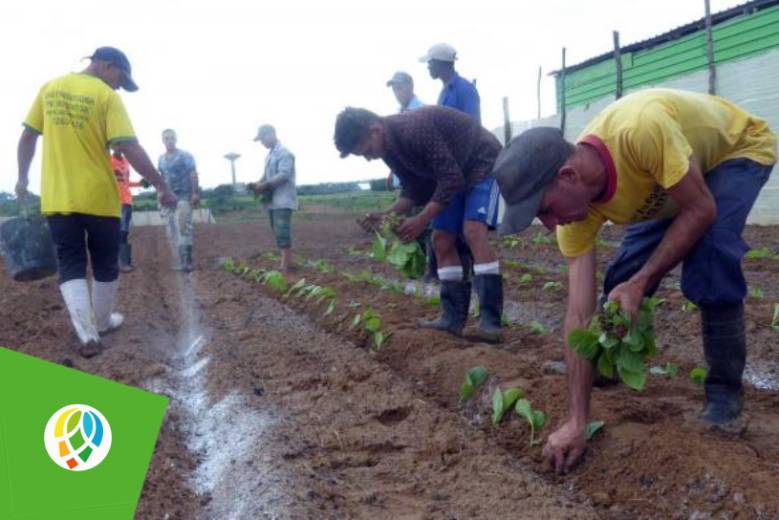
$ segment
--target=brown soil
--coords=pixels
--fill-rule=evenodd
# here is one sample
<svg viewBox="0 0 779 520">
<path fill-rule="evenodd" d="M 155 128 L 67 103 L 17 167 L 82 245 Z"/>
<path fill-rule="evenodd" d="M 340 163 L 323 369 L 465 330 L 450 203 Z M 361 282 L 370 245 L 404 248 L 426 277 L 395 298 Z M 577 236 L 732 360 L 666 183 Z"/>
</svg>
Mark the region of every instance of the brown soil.
<svg viewBox="0 0 779 520">
<path fill-rule="evenodd" d="M 496 387 L 522 386 L 535 407 L 548 412 L 548 425 L 539 432 L 543 439 L 564 416 L 565 378 L 544 368 L 562 357 L 560 335 L 565 289 L 542 290 L 546 281 L 567 281 L 554 244 L 533 243 L 537 230 L 525 232 L 526 247 L 499 246 L 502 258 L 521 263 L 505 265 L 507 313 L 512 322 L 500 349 L 414 328 L 415 318 L 438 312 L 423 298 L 350 281 L 342 274 L 366 271 L 397 280 L 392 268 L 346 252 L 352 245 L 364 250 L 370 240 L 341 215 L 325 214 L 296 220 L 295 249 L 306 261 L 291 279 L 333 288 L 337 292 L 335 312 L 325 315 L 326 302 L 282 297 L 270 288 L 218 269 L 220 257 L 242 259 L 252 267 L 273 268 L 273 245 L 265 222 L 197 227 L 195 250 L 197 272 L 187 276 L 171 272 L 168 245 L 161 229 L 135 229 L 132 237 L 138 269 L 123 277 L 119 308 L 128 315 L 127 325 L 107 340 L 108 350 L 88 361 L 73 353 L 69 325 L 54 279 L 22 285 L 0 277 L 0 345 L 172 396 L 137 512 L 141 518 L 779 518 L 779 395 L 776 391 L 777 333 L 769 327 L 774 303 L 779 297 L 776 275 L 779 262 L 768 259 L 744 261 L 748 279 L 762 288 L 764 297 L 747 300 L 750 376 L 757 386 L 747 389 L 747 431 L 737 437 L 709 431 L 697 421 L 703 393 L 685 374 L 703 363 L 696 312 L 682 312 L 683 298 L 670 276 L 660 293 L 668 300 L 658 312 L 659 365 L 671 360 L 682 367 L 677 378 L 652 377 L 641 394 L 619 385 L 593 391 L 593 417 L 607 421 L 603 431 L 594 439 L 585 464 L 563 478 L 549 473 L 540 460 L 541 445 L 529 446 L 529 429 L 514 415 L 495 428 L 490 423 L 490 393 Z M 390 339 L 378 352 L 365 334 L 351 328 L 352 316 L 369 307 L 379 316 Z M 467 369 L 477 364 L 487 367 L 491 377 L 476 398 L 463 406 L 456 393 Z M 752 228 L 747 234 L 754 246 L 779 250 L 779 232 L 774 228 Z M 609 244 L 600 249 L 603 262 L 613 253 L 619 231 L 610 229 Z M 555 332 L 534 336 L 528 324 L 535 319 Z M 321 273 L 311 265 L 322 258 L 336 266 L 335 272 Z M 520 285 L 519 276 L 530 271 L 533 282 Z"/>
</svg>

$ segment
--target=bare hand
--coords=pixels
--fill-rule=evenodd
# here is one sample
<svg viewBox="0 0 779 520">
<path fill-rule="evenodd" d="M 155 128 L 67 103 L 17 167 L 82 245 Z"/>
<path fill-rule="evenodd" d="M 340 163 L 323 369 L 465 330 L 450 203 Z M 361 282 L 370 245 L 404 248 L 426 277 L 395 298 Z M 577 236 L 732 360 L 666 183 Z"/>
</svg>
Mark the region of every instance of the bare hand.
<svg viewBox="0 0 779 520">
<path fill-rule="evenodd" d="M 403 242 L 410 242 L 417 239 L 425 230 L 427 227 L 428 222 L 417 216 L 404 219 L 396 229 L 396 233 Z"/>
<path fill-rule="evenodd" d="M 21 181 L 21 180 L 16 183 L 15 192 L 19 201 L 23 201 L 26 197 L 28 193 L 27 188 L 27 181 Z"/>
<path fill-rule="evenodd" d="M 161 189 L 163 190 L 158 191 L 158 199 L 161 205 L 171 209 L 175 209 L 177 204 L 177 199 L 175 195 L 170 191 L 166 188 Z"/>
<path fill-rule="evenodd" d="M 621 309 L 633 322 L 638 315 L 641 303 L 644 297 L 645 289 L 640 283 L 629 280 L 614 287 L 608 295 L 610 301 L 618 302 Z"/>
<path fill-rule="evenodd" d="M 366 214 L 362 219 L 358 219 L 357 222 L 363 230 L 367 232 L 372 233 L 378 230 L 381 225 L 381 222 L 384 217 L 384 214 L 380 212 L 372 212 Z"/>
<path fill-rule="evenodd" d="M 565 474 L 575 467 L 577 463 L 584 454 L 586 450 L 585 427 L 569 420 L 547 438 L 547 442 L 543 450 L 543 456 L 547 464 L 551 468 L 558 474 Z"/>
<path fill-rule="evenodd" d="M 191 202 L 192 206 L 198 206 L 201 200 L 201 198 L 199 194 L 197 193 L 193 193 L 191 197 Z"/>
</svg>

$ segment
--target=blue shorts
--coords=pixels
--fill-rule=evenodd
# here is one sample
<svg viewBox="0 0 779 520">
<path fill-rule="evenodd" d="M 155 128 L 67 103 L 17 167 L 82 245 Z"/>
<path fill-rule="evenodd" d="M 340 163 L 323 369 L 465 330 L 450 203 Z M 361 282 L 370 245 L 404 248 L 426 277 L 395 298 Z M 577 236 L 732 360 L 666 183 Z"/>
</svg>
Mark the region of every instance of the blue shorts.
<svg viewBox="0 0 779 520">
<path fill-rule="evenodd" d="M 462 234 L 464 220 L 469 220 L 484 223 L 489 229 L 493 229 L 497 226 L 498 212 L 498 206 L 500 197 L 499 188 L 494 178 L 489 176 L 468 191 L 456 194 L 447 207 L 431 221 L 433 230 L 439 230 L 458 235 Z"/>
<path fill-rule="evenodd" d="M 747 286 L 741 267 L 742 256 L 750 249 L 741 237 L 747 217 L 760 191 L 769 178 L 772 168 L 743 158 L 723 162 L 706 174 L 705 181 L 715 200 L 717 207 L 717 216 L 715 222 L 693 248 L 683 262 L 681 284 L 682 293 L 691 301 L 698 305 L 729 305 L 742 302 L 747 293 Z M 628 280 L 646 263 L 662 240 L 674 218 L 668 218 L 634 224 L 628 227 L 616 256 L 608 266 L 605 277 L 603 299 L 618 284 Z M 657 285 L 647 291 L 651 295 L 657 289 Z"/>
</svg>

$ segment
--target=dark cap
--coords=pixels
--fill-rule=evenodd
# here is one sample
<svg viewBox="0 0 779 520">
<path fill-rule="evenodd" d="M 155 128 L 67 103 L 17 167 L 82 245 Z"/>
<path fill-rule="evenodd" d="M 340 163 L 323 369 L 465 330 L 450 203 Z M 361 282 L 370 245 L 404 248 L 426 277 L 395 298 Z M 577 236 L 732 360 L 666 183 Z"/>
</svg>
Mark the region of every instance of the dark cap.
<svg viewBox="0 0 779 520">
<path fill-rule="evenodd" d="M 111 47 L 99 47 L 89 58 L 93 60 L 100 60 L 110 62 L 120 69 L 123 73 L 121 87 L 128 92 L 133 92 L 138 90 L 138 86 L 134 81 L 131 74 L 131 66 L 129 61 L 125 54 L 117 48 Z"/>
<path fill-rule="evenodd" d="M 553 182 L 558 171 L 573 153 L 575 147 L 565 140 L 561 130 L 553 127 L 538 127 L 527 130 L 516 137 L 501 151 L 496 161 L 493 172 L 506 203 L 506 209 L 499 230 L 500 235 L 519 233 L 529 226 L 538 214 L 545 191 Z"/>
<path fill-rule="evenodd" d="M 259 141 L 263 136 L 275 134 L 275 129 L 272 125 L 268 124 L 262 124 L 258 129 L 258 131 L 254 141 Z"/>
<path fill-rule="evenodd" d="M 386 86 L 390 86 L 404 84 L 413 85 L 413 79 L 411 75 L 407 73 L 402 71 L 398 71 L 386 82 Z"/>
</svg>

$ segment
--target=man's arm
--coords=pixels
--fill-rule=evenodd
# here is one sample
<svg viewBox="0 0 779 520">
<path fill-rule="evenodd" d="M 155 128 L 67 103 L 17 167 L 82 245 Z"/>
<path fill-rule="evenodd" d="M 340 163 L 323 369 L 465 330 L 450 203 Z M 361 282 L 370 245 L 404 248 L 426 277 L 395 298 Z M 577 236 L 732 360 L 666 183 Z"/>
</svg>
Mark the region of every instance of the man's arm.
<svg viewBox="0 0 779 520">
<path fill-rule="evenodd" d="M 544 457 L 557 473 L 565 473 L 573 467 L 585 451 L 585 431 L 589 416 L 590 397 L 592 388 L 593 368 L 591 362 L 575 353 L 568 344 L 567 337 L 573 329 L 586 327 L 596 311 L 596 299 L 597 295 L 596 284 L 596 250 L 593 246 L 591 251 L 579 257 L 568 259 L 569 281 L 568 305 L 564 325 L 564 343 L 568 392 L 568 416 L 563 425 L 550 435 L 544 450 Z"/>
<path fill-rule="evenodd" d="M 154 186 L 158 193 L 162 204 L 166 206 L 175 206 L 176 202 L 176 197 L 169 190 L 167 185 L 156 169 L 142 146 L 137 141 L 125 141 L 114 144 L 114 148 L 119 151 L 125 156 L 132 167 L 145 179 Z"/>
<path fill-rule="evenodd" d="M 647 289 L 659 283 L 662 277 L 682 261 L 715 221 L 717 214 L 716 202 L 706 184 L 697 159 L 690 159 L 688 173 L 677 183 L 666 191 L 676 204 L 678 212 L 657 248 L 642 268 L 627 281 L 616 286 L 609 295 L 610 300 L 619 301 L 621 308 L 634 318 L 637 314 L 643 297 Z"/>
<path fill-rule="evenodd" d="M 191 203 L 195 206 L 199 204 L 200 200 L 199 176 L 196 169 L 197 168 L 193 168 L 190 173 L 191 184 L 192 188 Z"/>
<path fill-rule="evenodd" d="M 29 169 L 36 150 L 37 141 L 40 134 L 26 127 L 25 127 L 21 135 L 18 145 L 17 151 L 18 173 L 18 179 L 16 187 L 16 194 L 19 199 L 24 199 L 27 193 L 27 189 L 29 181 Z"/>
</svg>

